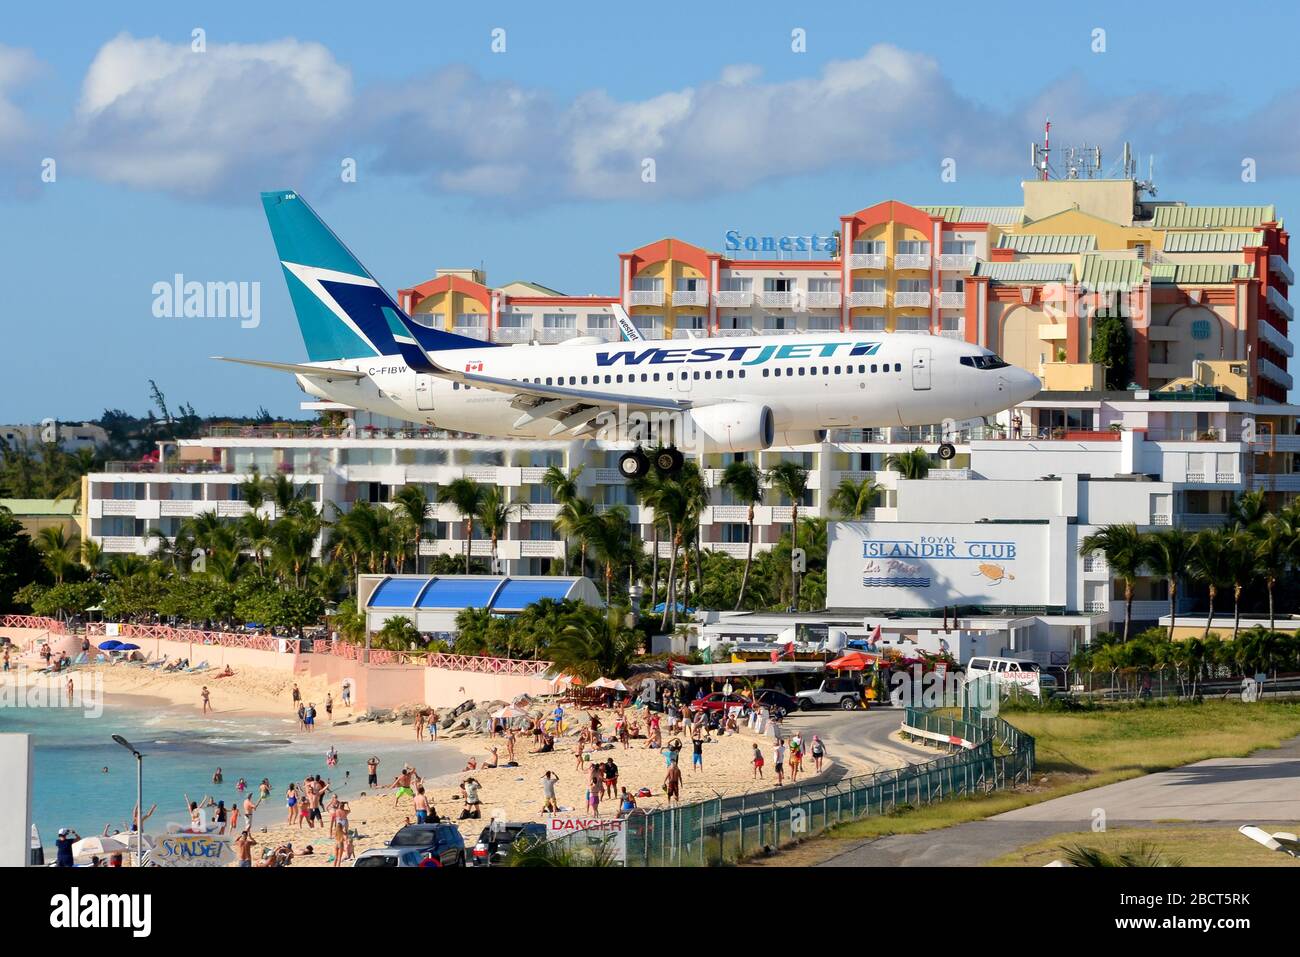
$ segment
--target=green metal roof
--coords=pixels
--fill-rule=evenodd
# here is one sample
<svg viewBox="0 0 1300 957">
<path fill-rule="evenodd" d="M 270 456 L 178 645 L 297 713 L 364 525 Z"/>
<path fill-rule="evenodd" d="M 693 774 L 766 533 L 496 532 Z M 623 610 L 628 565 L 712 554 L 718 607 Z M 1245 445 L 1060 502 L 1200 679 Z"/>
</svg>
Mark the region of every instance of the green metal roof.
<svg viewBox="0 0 1300 957">
<path fill-rule="evenodd" d="M 942 217 L 946 222 L 960 223 L 987 223 L 997 225 L 1014 225 L 1023 222 L 1024 215 L 1022 206 L 972 206 L 925 205 L 916 207 L 929 215 Z"/>
<path fill-rule="evenodd" d="M 1072 282 L 1074 274 L 1073 266 L 1069 263 L 1033 262 L 994 262 L 980 261 L 976 263 L 975 276 L 987 276 L 992 282 L 1002 283 Z"/>
<path fill-rule="evenodd" d="M 1096 254 L 1084 256 L 1080 284 L 1094 290 L 1108 288 L 1130 288 L 1143 282 L 1143 261 L 1133 258 L 1112 258 Z"/>
<path fill-rule="evenodd" d="M 1181 285 L 1226 284 L 1236 279 L 1248 279 L 1254 276 L 1254 264 L 1158 263 L 1152 266 L 1152 283 L 1172 283 Z"/>
<path fill-rule="evenodd" d="M 0 508 L 6 508 L 16 516 L 72 516 L 77 513 L 79 502 L 74 498 L 57 500 L 51 499 L 0 499 Z"/>
<path fill-rule="evenodd" d="M 1263 241 L 1261 232 L 1215 232 L 1194 231 L 1190 232 L 1170 232 L 1165 235 L 1163 252 L 1184 253 L 1227 252 L 1239 251 L 1244 247 L 1262 245 Z"/>
<path fill-rule="evenodd" d="M 1027 254 L 1080 254 L 1092 252 L 1096 246 L 1096 236 L 1089 234 L 1005 234 L 999 239 L 998 248 L 1010 249 Z"/>
<path fill-rule="evenodd" d="M 1153 227 L 1165 229 L 1189 229 L 1257 227 L 1260 223 L 1277 221 L 1274 205 L 1254 206 L 1175 206 L 1157 206 L 1154 210 Z"/>
</svg>

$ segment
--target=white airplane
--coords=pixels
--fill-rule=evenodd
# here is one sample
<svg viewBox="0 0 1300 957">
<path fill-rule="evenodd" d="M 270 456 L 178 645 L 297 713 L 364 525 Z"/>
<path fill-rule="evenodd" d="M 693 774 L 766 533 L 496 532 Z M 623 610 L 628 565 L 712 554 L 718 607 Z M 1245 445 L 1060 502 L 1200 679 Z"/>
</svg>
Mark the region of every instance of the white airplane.
<svg viewBox="0 0 1300 957">
<path fill-rule="evenodd" d="M 920 425 L 992 415 L 1031 397 L 1041 389 L 1039 379 L 979 346 L 939 337 L 862 332 L 683 340 L 642 340 L 624 312 L 617 317 L 628 341 L 615 343 L 587 337 L 547 346 L 493 344 L 427 327 L 409 318 L 294 190 L 261 194 L 310 361 L 303 363 L 225 359 L 293 373 L 304 390 L 313 396 L 396 418 L 468 433 L 517 438 L 612 437 L 668 443 L 650 458 L 639 444 L 620 458 L 619 470 L 628 479 L 644 475 L 651 466 L 668 474 L 682 467 L 678 443 L 699 451 L 746 452 L 821 441 L 827 429 Z M 955 448 L 944 442 L 939 456 L 951 459 Z"/>
</svg>

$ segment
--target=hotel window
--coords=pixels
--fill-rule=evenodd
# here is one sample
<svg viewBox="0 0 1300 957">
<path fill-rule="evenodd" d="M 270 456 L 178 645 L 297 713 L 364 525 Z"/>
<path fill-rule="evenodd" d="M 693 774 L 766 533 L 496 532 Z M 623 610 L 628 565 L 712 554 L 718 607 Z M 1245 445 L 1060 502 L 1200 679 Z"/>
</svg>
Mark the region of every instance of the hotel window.
<svg viewBox="0 0 1300 957">
<path fill-rule="evenodd" d="M 428 328 L 444 328 L 444 317 L 441 313 L 427 312 L 415 312 L 410 315 L 411 319 L 418 324 Z"/>
<path fill-rule="evenodd" d="M 950 279 L 952 278 L 946 278 L 942 280 L 942 291 L 946 293 L 960 293 L 964 292 L 964 280 L 960 278 Z"/>
<path fill-rule="evenodd" d="M 663 282 L 662 278 L 634 278 L 632 281 L 632 291 L 648 291 L 653 292 L 662 291 L 663 287 Z"/>
<path fill-rule="evenodd" d="M 752 290 L 752 278 L 748 277 L 728 276 L 723 276 L 720 281 L 720 291 L 737 292 L 748 292 Z"/>
<path fill-rule="evenodd" d="M 532 317 L 530 313 L 512 312 L 501 313 L 498 320 L 500 328 L 506 328 L 517 329 L 530 327 L 532 323 Z"/>
<path fill-rule="evenodd" d="M 840 291 L 840 280 L 832 278 L 810 278 L 808 281 L 809 292 L 814 293 L 836 293 Z"/>
<path fill-rule="evenodd" d="M 745 330 L 747 331 L 752 329 L 752 317 L 745 315 L 740 316 L 730 315 L 724 315 L 719 318 L 719 328 L 725 330 Z"/>
<path fill-rule="evenodd" d="M 485 314 L 475 313 L 468 314 L 458 314 L 455 318 L 455 327 L 465 329 L 483 329 L 486 318 Z"/>
<path fill-rule="evenodd" d="M 778 329 L 782 330 L 787 329 L 796 329 L 797 325 L 793 316 L 771 315 L 765 315 L 763 323 L 763 330 L 769 330 Z"/>
<path fill-rule="evenodd" d="M 763 281 L 763 291 L 768 292 L 789 293 L 795 291 L 795 280 L 791 278 L 773 277 L 766 277 Z"/>
<path fill-rule="evenodd" d="M 588 313 L 585 320 L 587 328 L 591 330 L 602 329 L 613 329 L 615 324 L 613 315 L 602 313 Z"/>
<path fill-rule="evenodd" d="M 899 279 L 896 285 L 896 291 L 901 292 L 928 292 L 930 288 L 929 280 L 905 279 Z"/>
<path fill-rule="evenodd" d="M 634 315 L 632 318 L 634 325 L 640 330 L 647 331 L 656 330 L 662 327 L 664 320 L 664 316 L 660 315 Z"/>
<path fill-rule="evenodd" d="M 907 240 L 897 241 L 896 248 L 896 254 L 903 255 L 921 255 L 930 253 L 930 243 L 926 241 Z"/>
<path fill-rule="evenodd" d="M 857 254 L 883 254 L 886 250 L 884 240 L 858 240 L 853 242 L 852 247 L 852 253 Z"/>
<path fill-rule="evenodd" d="M 929 318 L 922 316 L 900 316 L 896 318 L 896 330 L 912 332 L 927 331 L 929 327 Z"/>
<path fill-rule="evenodd" d="M 542 316 L 544 329 L 566 330 L 572 330 L 576 328 L 576 314 L 551 313 L 547 313 Z"/>
<path fill-rule="evenodd" d="M 678 277 L 675 281 L 674 290 L 679 292 L 684 291 L 692 292 L 705 290 L 705 282 L 703 278 Z"/>
<path fill-rule="evenodd" d="M 961 331 L 963 326 L 964 321 L 963 317 L 945 317 L 941 319 L 941 329 L 943 332 L 956 333 Z"/>
<path fill-rule="evenodd" d="M 972 240 L 955 240 L 949 239 L 943 241 L 942 248 L 943 255 L 975 255 L 975 242 Z"/>
<path fill-rule="evenodd" d="M 852 292 L 882 292 L 886 290 L 885 281 L 882 279 L 853 279 Z"/>
<path fill-rule="evenodd" d="M 687 314 L 685 315 L 678 315 L 676 319 L 676 329 L 682 329 L 701 330 L 705 329 L 706 316 Z"/>
</svg>

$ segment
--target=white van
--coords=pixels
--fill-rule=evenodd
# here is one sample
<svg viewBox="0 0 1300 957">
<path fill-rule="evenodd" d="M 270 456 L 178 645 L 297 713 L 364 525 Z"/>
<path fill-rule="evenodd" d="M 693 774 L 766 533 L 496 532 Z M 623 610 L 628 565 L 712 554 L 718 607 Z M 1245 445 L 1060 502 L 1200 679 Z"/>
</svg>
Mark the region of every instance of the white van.
<svg viewBox="0 0 1300 957">
<path fill-rule="evenodd" d="M 1054 690 L 1056 682 L 1054 677 L 1042 672 L 1039 664 L 1031 660 L 1002 657 L 974 657 L 965 666 L 966 681 L 971 681 L 991 674 L 1000 686 L 1018 686 L 1037 697 L 1044 688 L 1050 693 Z"/>
</svg>

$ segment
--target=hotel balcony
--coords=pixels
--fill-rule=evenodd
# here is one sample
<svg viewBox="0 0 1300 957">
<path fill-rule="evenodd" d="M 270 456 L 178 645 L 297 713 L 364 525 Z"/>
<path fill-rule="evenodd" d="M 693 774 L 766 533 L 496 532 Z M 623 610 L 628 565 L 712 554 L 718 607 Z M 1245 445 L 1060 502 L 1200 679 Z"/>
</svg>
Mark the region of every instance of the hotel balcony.
<svg viewBox="0 0 1300 957">
<path fill-rule="evenodd" d="M 766 308 L 772 308 L 793 309 L 797 307 L 798 295 L 795 291 L 771 291 L 763 290 L 759 295 L 759 304 Z"/>
<path fill-rule="evenodd" d="M 1270 361 L 1261 357 L 1257 359 L 1257 370 L 1259 374 L 1282 386 L 1289 391 L 1293 386 L 1293 377 Z"/>
<path fill-rule="evenodd" d="M 753 293 L 749 291 L 742 291 L 730 290 L 714 292 L 714 299 L 717 306 L 731 308 L 740 308 L 749 307 L 753 302 Z"/>
<path fill-rule="evenodd" d="M 453 325 L 452 332 L 457 335 L 486 341 L 488 337 L 487 327 L 480 325 Z"/>
<path fill-rule="evenodd" d="M 716 330 L 715 335 L 719 337 L 727 337 L 750 336 L 754 335 L 753 327 L 747 326 L 742 327 L 721 327 Z"/>
<path fill-rule="evenodd" d="M 940 270 L 951 271 L 971 271 L 975 266 L 976 256 L 968 254 L 940 254 L 939 259 Z"/>
<path fill-rule="evenodd" d="M 807 293 L 805 297 L 806 308 L 832 308 L 837 309 L 841 306 L 842 297 L 840 292 L 830 292 L 821 291 Z"/>
<path fill-rule="evenodd" d="M 672 339 L 684 339 L 703 338 L 708 337 L 709 333 L 708 329 L 703 326 L 696 327 L 690 326 L 678 325 L 674 330 Z"/>
<path fill-rule="evenodd" d="M 904 308 L 915 307 L 929 307 L 931 302 L 931 293 L 927 291 L 925 292 L 894 292 L 894 303 L 896 307 Z"/>
<path fill-rule="evenodd" d="M 1270 255 L 1269 260 L 1269 264 L 1270 270 L 1281 278 L 1289 285 L 1294 285 L 1294 273 L 1287 260 L 1278 255 Z"/>
<path fill-rule="evenodd" d="M 598 338 L 607 341 L 616 341 L 620 338 L 620 334 L 617 329 L 608 327 L 600 328 L 588 328 L 582 331 L 583 336 Z"/>
<path fill-rule="evenodd" d="M 850 269 L 869 269 L 884 270 L 886 266 L 886 255 L 882 253 L 852 253 L 849 258 Z"/>
<path fill-rule="evenodd" d="M 887 292 L 883 291 L 853 291 L 848 294 L 848 303 L 850 307 L 883 308 L 886 304 Z"/>
<path fill-rule="evenodd" d="M 758 335 L 768 336 L 798 334 L 800 330 L 792 326 L 774 326 L 765 325 L 757 331 Z"/>
<path fill-rule="evenodd" d="M 1265 320 L 1261 320 L 1257 322 L 1258 335 L 1264 342 L 1281 352 L 1289 358 L 1294 355 L 1294 346 L 1286 335 L 1280 332 Z"/>
<path fill-rule="evenodd" d="M 1267 301 L 1269 305 L 1289 322 L 1294 318 L 1294 309 L 1285 296 L 1278 291 L 1277 287 L 1269 287 L 1267 294 Z"/>
<path fill-rule="evenodd" d="M 494 331 L 493 340 L 502 343 L 525 343 L 531 341 L 533 336 L 532 326 L 501 326 Z"/>
<path fill-rule="evenodd" d="M 939 298 L 939 306 L 942 308 L 963 308 L 965 305 L 965 292 L 943 291 L 938 294 Z"/>
<path fill-rule="evenodd" d="M 708 305 L 708 293 L 704 288 L 693 290 L 678 289 L 673 292 L 673 302 L 674 306 L 704 306 Z"/>
<path fill-rule="evenodd" d="M 542 343 L 550 344 L 564 341 L 576 337 L 578 334 L 575 327 L 557 327 L 553 328 L 543 328 L 537 331 L 537 340 Z"/>
<path fill-rule="evenodd" d="M 927 253 L 922 254 L 895 254 L 893 263 L 896 270 L 930 270 L 932 257 Z"/>
<path fill-rule="evenodd" d="M 942 328 L 939 334 L 942 337 L 957 340 L 965 340 L 965 333 L 959 328 Z"/>
<path fill-rule="evenodd" d="M 653 290 L 632 290 L 629 294 L 629 305 L 633 307 L 640 306 L 662 306 L 666 300 L 663 289 L 655 289 Z"/>
</svg>

